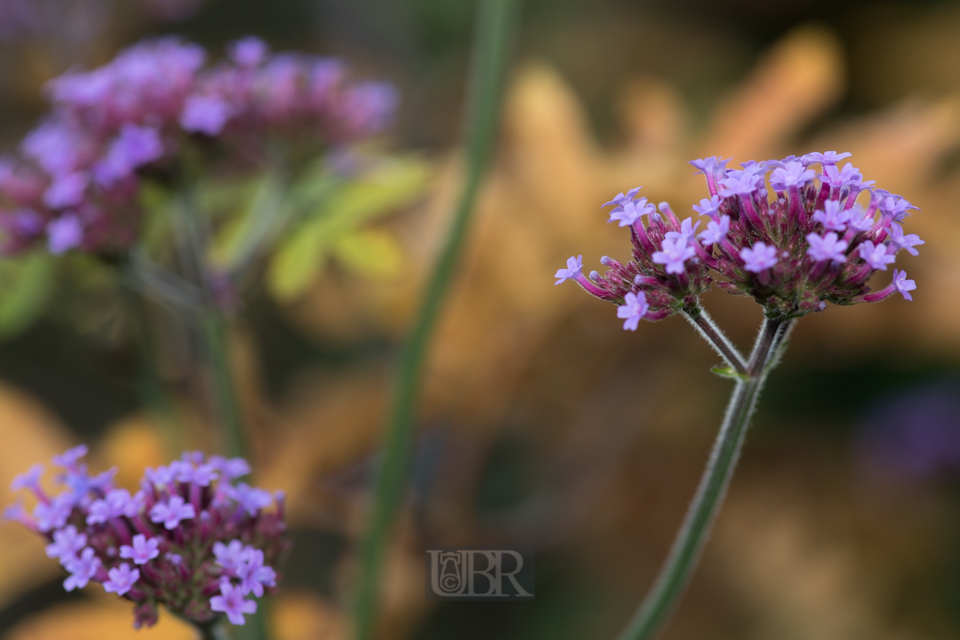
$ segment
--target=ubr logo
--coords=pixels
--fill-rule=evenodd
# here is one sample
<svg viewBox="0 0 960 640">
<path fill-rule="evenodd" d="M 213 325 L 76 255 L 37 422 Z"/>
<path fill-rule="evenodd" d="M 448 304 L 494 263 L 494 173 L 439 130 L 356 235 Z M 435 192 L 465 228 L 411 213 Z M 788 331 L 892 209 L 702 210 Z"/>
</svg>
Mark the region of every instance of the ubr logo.
<svg viewBox="0 0 960 640">
<path fill-rule="evenodd" d="M 426 594 L 429 599 L 516 600 L 533 600 L 535 591 L 534 577 L 535 559 L 534 550 L 529 547 L 489 548 L 432 547 L 426 549 Z"/>
</svg>

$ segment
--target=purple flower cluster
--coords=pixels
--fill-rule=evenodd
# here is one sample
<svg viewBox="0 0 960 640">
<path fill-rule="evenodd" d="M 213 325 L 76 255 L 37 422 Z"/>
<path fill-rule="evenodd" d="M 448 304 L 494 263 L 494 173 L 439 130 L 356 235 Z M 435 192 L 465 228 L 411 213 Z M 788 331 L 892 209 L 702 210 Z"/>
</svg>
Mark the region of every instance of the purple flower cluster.
<svg viewBox="0 0 960 640">
<path fill-rule="evenodd" d="M 618 317 L 627 319 L 623 328 L 635 330 L 640 318 L 656 321 L 680 311 L 696 309 L 697 297 L 714 283 L 728 292 L 752 295 L 772 317 L 793 318 L 824 309 L 827 302 L 842 305 L 879 301 L 899 291 L 908 301 L 917 285 L 902 271 L 894 268 L 892 284 L 873 292 L 866 283 L 877 270 L 886 271 L 902 248 L 914 256 L 923 241 L 915 234 L 905 234 L 901 225 L 915 207 L 905 199 L 876 187 L 848 162 L 840 169 L 839 164 L 851 154 L 830 151 L 764 162 L 747 161 L 738 169 L 727 169 L 728 160 L 715 157 L 690 161 L 705 177 L 710 196 L 692 207 L 696 213 L 707 218 L 706 230 L 696 233 L 703 221 L 679 220 L 665 201 L 655 207 L 638 194 L 640 187 L 620 194 L 603 206 L 613 206 L 609 219 L 629 228 L 633 246 L 632 260 L 622 263 L 604 256 L 605 273 L 582 274 L 582 257 L 568 259 L 567 268 L 556 271 L 557 284 L 572 279 L 594 296 L 619 304 Z"/>
<path fill-rule="evenodd" d="M 276 586 L 277 574 L 273 568 L 286 548 L 283 497 L 236 481 L 250 471 L 247 461 L 189 452 L 167 466 L 146 470 L 136 494 L 112 485 L 116 469 L 92 477 L 80 460 L 88 450 L 82 445 L 52 459 L 64 471 L 56 478 L 66 489 L 56 496 L 49 496 L 39 484 L 44 468 L 39 464 L 13 481 L 13 490 L 28 489 L 36 496 L 37 506 L 28 514 L 21 501 L 6 510 L 5 518 L 16 520 L 48 539 L 47 556 L 58 559 L 68 574 L 63 587 L 68 591 L 86 586 L 90 581 L 101 582 L 105 590 L 135 602 L 135 627 L 155 624 L 159 605 L 199 625 L 207 625 L 223 614 L 234 624 L 244 624 L 244 614 L 254 613 L 257 607 L 255 599 Z"/>
<path fill-rule="evenodd" d="M 121 52 L 111 63 L 89 72 L 70 72 L 52 81 L 47 89 L 54 108 L 48 118 L 22 141 L 20 159 L 0 158 L 0 228 L 4 230 L 3 252 L 12 253 L 44 240 L 52 254 L 76 248 L 91 252 L 110 253 L 126 248 L 134 241 L 141 216 L 139 182 L 147 175 L 167 182 L 187 178 L 200 161 L 219 161 L 233 167 L 257 162 L 278 146 L 315 151 L 326 145 L 343 145 L 380 132 L 391 120 L 398 98 L 391 84 L 348 81 L 344 66 L 337 60 L 290 53 L 272 54 L 264 42 L 251 36 L 230 45 L 228 59 L 205 68 L 206 54 L 201 47 L 172 38 L 147 41 Z"/>
</svg>

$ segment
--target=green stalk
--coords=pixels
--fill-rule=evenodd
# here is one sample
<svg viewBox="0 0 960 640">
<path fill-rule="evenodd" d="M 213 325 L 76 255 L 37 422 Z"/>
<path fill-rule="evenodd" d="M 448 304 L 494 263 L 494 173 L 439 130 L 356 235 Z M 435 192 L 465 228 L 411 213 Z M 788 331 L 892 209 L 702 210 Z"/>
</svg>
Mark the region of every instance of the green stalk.
<svg viewBox="0 0 960 640">
<path fill-rule="evenodd" d="M 202 213 L 196 205 L 194 192 L 188 189 L 178 200 L 172 210 L 175 233 L 180 250 L 182 266 L 185 278 L 201 292 L 200 308 L 194 309 L 194 318 L 210 372 L 212 388 L 211 393 L 218 423 L 221 429 L 225 454 L 244 457 L 246 450 L 243 423 L 234 381 L 229 345 L 229 319 L 219 305 L 210 285 L 210 280 L 205 260 L 207 243 L 201 218 Z"/>
<path fill-rule="evenodd" d="M 245 457 L 247 450 L 243 423 L 233 375 L 229 346 L 229 320 L 217 309 L 208 309 L 202 313 L 198 319 L 209 364 L 218 420 L 221 427 L 221 432 L 225 454 L 231 457 Z"/>
<path fill-rule="evenodd" d="M 230 640 L 229 636 L 226 632 L 222 623 L 216 621 L 216 623 L 204 625 L 198 625 L 197 630 L 199 631 L 201 640 Z"/>
<path fill-rule="evenodd" d="M 196 205 L 194 192 L 187 190 L 173 208 L 173 222 L 181 252 L 182 268 L 188 280 L 201 291 L 203 300 L 190 318 L 195 322 L 211 379 L 211 393 L 225 453 L 232 457 L 249 457 L 241 410 L 235 382 L 229 344 L 230 318 L 218 303 L 215 293 L 211 288 L 209 275 L 205 260 L 206 237 L 201 222 L 202 213 Z M 231 635 L 240 640 L 266 640 L 269 636 L 264 607 L 262 602 L 257 613 L 248 616 L 246 625 L 235 627 L 232 635 L 219 628 L 209 628 L 207 632 L 221 634 L 213 637 L 227 638 Z"/>
<path fill-rule="evenodd" d="M 755 410 L 756 402 L 770 369 L 780 355 L 779 349 L 793 321 L 767 318 L 763 323 L 749 362 L 747 374 L 737 381 L 704 475 L 668 557 L 656 581 L 626 630 L 619 636 L 618 640 L 650 640 L 656 636 L 676 607 L 694 571 L 736 466 L 750 420 Z"/>
<path fill-rule="evenodd" d="M 376 479 L 373 510 L 366 534 L 361 542 L 359 586 L 354 609 L 354 638 L 364 640 L 371 637 L 374 627 L 385 546 L 406 492 L 415 431 L 414 416 L 425 356 L 444 298 L 448 292 L 465 238 L 484 169 L 487 164 L 496 134 L 501 93 L 517 7 L 513 0 L 480 0 L 475 30 L 468 102 L 465 183 L 447 238 L 430 277 L 415 325 L 401 352 L 392 415 L 384 445 L 383 460 Z"/>
</svg>

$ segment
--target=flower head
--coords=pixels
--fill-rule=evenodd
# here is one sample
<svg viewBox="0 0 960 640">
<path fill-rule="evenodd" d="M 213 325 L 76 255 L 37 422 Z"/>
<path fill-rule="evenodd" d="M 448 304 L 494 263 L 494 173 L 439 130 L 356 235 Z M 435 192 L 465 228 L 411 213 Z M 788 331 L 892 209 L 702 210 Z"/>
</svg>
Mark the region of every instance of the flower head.
<svg viewBox="0 0 960 640">
<path fill-rule="evenodd" d="M 244 596 L 260 597 L 277 585 L 276 563 L 287 546 L 281 498 L 262 490 L 242 483 L 234 488 L 230 479 L 249 472 L 249 465 L 240 458 L 228 459 L 191 452 L 163 468 L 147 470 L 136 495 L 112 486 L 113 471 L 91 477 L 80 460 L 87 448 L 79 447 L 53 459 L 67 471 L 57 478 L 66 490 L 37 505 L 31 516 L 18 506 L 8 512 L 9 517 L 53 539 L 45 548 L 49 557 L 57 558 L 69 573 L 63 585 L 67 591 L 82 588 L 92 581 L 102 583 L 105 590 L 135 603 L 135 626 L 149 626 L 157 621 L 157 606 L 164 605 L 181 617 L 205 626 L 224 613 L 239 625 L 243 623 L 243 613 L 251 613 L 257 604 Z M 33 468 L 15 484 L 32 491 L 43 470 Z"/>
<path fill-rule="evenodd" d="M 915 205 L 872 184 L 851 164 L 838 165 L 851 154 L 831 151 L 762 162 L 746 161 L 737 169 L 726 169 L 727 161 L 717 156 L 690 161 L 706 178 L 709 195 L 692 208 L 709 219 L 706 230 L 698 235 L 691 217 L 681 223 L 665 203 L 659 205 L 663 215 L 636 215 L 628 207 L 649 207 L 645 199 L 635 200 L 636 191 L 618 195 L 606 205 L 616 206 L 611 217 L 630 227 L 631 260 L 623 263 L 608 257 L 601 261 L 609 270 L 582 275 L 582 256 L 569 260 L 568 269 L 556 272 L 558 280 L 575 279 L 593 296 L 619 304 L 618 316 L 626 321 L 625 329 L 636 329 L 639 316 L 652 322 L 697 307 L 697 297 L 714 284 L 730 292 L 748 294 L 765 307 L 767 317 L 793 318 L 825 309 L 827 302 L 843 305 L 883 300 L 897 290 L 907 296 L 915 285 L 898 270 L 891 286 L 873 292 L 867 283 L 874 270 L 886 270 L 901 249 L 916 256 L 916 247 L 924 242 L 915 234 L 906 234 L 900 225 Z M 866 209 L 855 202 L 864 189 L 871 191 L 871 202 Z M 639 315 L 638 299 L 647 305 Z"/>
<path fill-rule="evenodd" d="M 228 58 L 208 66 L 204 49 L 171 37 L 144 41 L 123 51 L 107 64 L 90 71 L 71 71 L 50 82 L 47 91 L 53 106 L 43 123 L 23 139 L 18 159 L 5 159 L 0 168 L 0 195 L 12 209 L 30 210 L 39 221 L 26 226 L 4 223 L 5 251 L 12 252 L 45 243 L 53 254 L 76 249 L 113 257 L 134 245 L 145 213 L 142 180 L 160 176 L 171 189 L 186 188 L 198 165 L 219 172 L 253 169 L 278 148 L 318 149 L 343 148 L 380 132 L 390 123 L 398 101 L 396 89 L 384 82 L 352 82 L 339 62 L 311 56 L 270 52 L 265 42 L 250 36 L 228 46 Z"/>
</svg>

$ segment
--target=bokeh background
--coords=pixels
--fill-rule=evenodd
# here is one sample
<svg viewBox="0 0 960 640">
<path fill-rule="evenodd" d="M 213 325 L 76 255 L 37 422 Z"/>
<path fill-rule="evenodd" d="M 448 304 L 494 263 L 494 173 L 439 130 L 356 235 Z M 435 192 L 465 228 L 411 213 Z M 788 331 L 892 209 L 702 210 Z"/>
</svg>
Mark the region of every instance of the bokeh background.
<svg viewBox="0 0 960 640">
<path fill-rule="evenodd" d="M 908 226 L 926 240 L 919 257 L 900 260 L 919 285 L 913 300 L 828 310 L 799 322 L 785 360 L 769 381 L 741 465 L 695 579 L 664 639 L 912 640 L 960 637 L 960 231 L 960 2 L 834 2 L 526 0 L 504 107 L 498 149 L 481 194 L 471 241 L 433 346 L 420 417 L 421 432 L 409 502 L 393 542 L 384 587 L 383 638 L 610 638 L 624 625 L 659 568 L 698 480 L 730 386 L 708 372 L 717 357 L 677 318 L 623 333 L 612 308 L 550 278 L 568 255 L 628 256 L 628 238 L 605 222 L 599 204 L 639 183 L 649 198 L 685 210 L 705 192 L 686 160 L 721 153 L 737 162 L 831 149 L 850 151 L 864 175 L 921 207 Z M 251 291 L 232 342 L 261 485 L 288 490 L 295 547 L 271 610 L 277 640 L 344 639 L 357 542 L 369 504 L 367 489 L 388 404 L 395 356 L 459 189 L 459 139 L 474 3 L 443 0 L 0 0 L 0 145 L 11 150 L 44 111 L 42 84 L 70 67 L 99 65 L 144 36 L 178 33 L 217 53 L 228 40 L 255 33 L 273 46 L 341 56 L 361 75 L 393 80 L 403 95 L 398 121 L 380 147 L 417 170 L 370 228 L 389 240 L 378 256 L 322 260 L 296 292 Z M 74 442 L 90 442 L 97 468 L 118 464 L 129 479 L 173 456 L 199 420 L 175 354 L 159 365 L 163 403 L 145 390 L 142 364 L 99 270 L 65 261 L 57 287 L 30 288 L 9 303 L 13 267 L 1 263 L 0 422 L 0 484 Z M 0 638 L 190 638 L 190 631 L 167 616 L 150 631 L 133 632 L 129 608 L 93 588 L 67 595 L 39 540 L 12 524 L 0 528 Z M 427 603 L 423 596 L 423 547 L 438 544 L 530 544 L 537 548 L 537 600 L 532 603 Z M 711 291 L 704 304 L 737 342 L 746 346 L 761 318 L 754 302 Z"/>
</svg>

